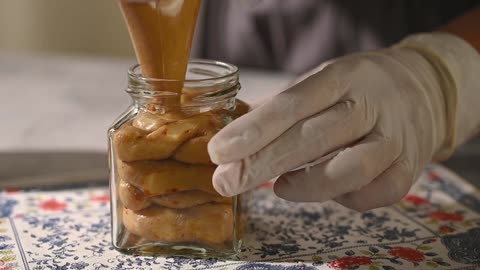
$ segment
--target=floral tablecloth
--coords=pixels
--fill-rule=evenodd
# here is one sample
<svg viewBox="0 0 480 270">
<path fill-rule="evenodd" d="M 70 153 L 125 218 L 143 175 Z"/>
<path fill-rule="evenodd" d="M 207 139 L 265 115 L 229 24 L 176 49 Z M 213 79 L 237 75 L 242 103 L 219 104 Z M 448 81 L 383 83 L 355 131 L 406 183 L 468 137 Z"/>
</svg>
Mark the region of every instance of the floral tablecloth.
<svg viewBox="0 0 480 270">
<path fill-rule="evenodd" d="M 0 195 L 0 269 L 204 269 L 273 270 L 350 269 L 388 270 L 393 269 L 480 269 L 480 195 L 478 190 L 439 165 L 431 165 L 423 174 L 409 195 L 396 205 L 363 213 L 356 213 L 333 203 L 317 204 L 294 204 L 274 197 L 270 186 L 260 188 L 253 193 L 252 206 L 254 210 L 251 214 L 246 244 L 239 260 L 231 261 L 212 259 L 195 259 L 179 257 L 147 257 L 124 255 L 114 250 L 110 244 L 110 222 L 108 189 L 104 187 L 81 188 L 60 190 L 35 190 L 21 191 L 3 190 Z"/>
</svg>

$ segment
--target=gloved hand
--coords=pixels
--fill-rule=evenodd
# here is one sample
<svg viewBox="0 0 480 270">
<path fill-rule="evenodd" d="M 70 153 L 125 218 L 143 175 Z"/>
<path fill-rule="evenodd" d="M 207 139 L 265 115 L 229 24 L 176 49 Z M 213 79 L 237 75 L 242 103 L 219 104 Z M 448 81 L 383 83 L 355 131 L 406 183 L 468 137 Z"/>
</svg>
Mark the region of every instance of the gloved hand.
<svg viewBox="0 0 480 270">
<path fill-rule="evenodd" d="M 290 201 L 305 202 L 321 202 L 333 199 L 347 207 L 361 211 L 391 204 L 401 199 L 408 191 L 426 164 L 432 160 L 448 157 L 455 146 L 480 129 L 480 93 L 477 79 L 480 69 L 480 58 L 477 52 L 463 40 L 449 34 L 424 34 L 411 37 L 389 49 L 356 54 L 337 59 L 320 71 L 315 72 L 246 115 L 236 120 L 222 130 L 210 141 L 208 148 L 211 159 L 219 165 L 213 177 L 213 185 L 221 195 L 230 196 L 249 190 L 278 176 L 273 189 L 278 196 Z M 293 170 L 339 149 L 343 149 L 332 158 L 301 170 Z"/>
</svg>

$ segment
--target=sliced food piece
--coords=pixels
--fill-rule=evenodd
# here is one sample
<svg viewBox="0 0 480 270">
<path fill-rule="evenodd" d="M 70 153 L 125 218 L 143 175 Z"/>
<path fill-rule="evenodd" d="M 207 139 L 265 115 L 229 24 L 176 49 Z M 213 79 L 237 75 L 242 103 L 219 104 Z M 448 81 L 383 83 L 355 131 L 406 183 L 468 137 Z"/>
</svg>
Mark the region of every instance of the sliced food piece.
<svg viewBox="0 0 480 270">
<path fill-rule="evenodd" d="M 191 164 L 204 164 L 209 165 L 213 164 L 210 158 L 208 153 L 207 146 L 209 141 L 214 135 L 204 135 L 206 136 L 197 137 L 187 141 L 177 149 L 173 156 L 174 159 L 183 162 Z"/>
<path fill-rule="evenodd" d="M 124 225 L 129 232 L 151 241 L 179 243 L 194 243 L 208 245 L 216 245 L 232 241 L 233 237 L 233 213 L 231 205 L 221 204 L 206 204 L 195 207 L 182 209 L 174 209 L 158 206 L 153 206 L 136 212 L 124 207 L 123 216 Z"/>
<path fill-rule="evenodd" d="M 188 208 L 199 205 L 215 202 L 217 203 L 232 204 L 233 198 L 228 198 L 201 191 L 195 190 L 190 191 L 178 192 L 166 195 L 153 197 L 151 199 L 152 202 L 156 204 L 164 207 L 173 208 Z"/>
<path fill-rule="evenodd" d="M 118 174 L 121 179 L 133 185 L 141 190 L 148 196 L 156 196 L 191 190 L 198 190 L 218 195 L 212 184 L 212 177 L 216 167 L 215 165 L 192 165 L 172 160 L 164 160 L 162 161 L 144 161 L 126 162 L 118 161 Z"/>
<path fill-rule="evenodd" d="M 136 211 L 146 208 L 150 206 L 151 202 L 147 196 L 140 190 L 132 185 L 120 179 L 118 186 L 118 191 L 119 197 L 124 207 Z"/>
</svg>

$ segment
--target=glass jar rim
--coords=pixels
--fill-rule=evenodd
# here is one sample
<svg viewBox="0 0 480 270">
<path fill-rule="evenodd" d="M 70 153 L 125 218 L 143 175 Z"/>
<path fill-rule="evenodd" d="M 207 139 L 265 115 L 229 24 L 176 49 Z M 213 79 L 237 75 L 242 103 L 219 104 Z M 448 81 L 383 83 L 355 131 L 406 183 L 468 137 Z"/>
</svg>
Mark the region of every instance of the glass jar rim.
<svg viewBox="0 0 480 270">
<path fill-rule="evenodd" d="M 213 76 L 209 78 L 195 79 L 176 80 L 172 79 L 154 78 L 143 76 L 141 72 L 140 64 L 136 64 L 132 66 L 128 69 L 128 77 L 131 79 L 148 83 L 163 82 L 167 82 L 171 83 L 173 82 L 194 83 L 198 83 L 207 82 L 225 79 L 232 77 L 238 76 L 239 70 L 237 66 L 224 62 L 215 60 L 203 59 L 190 59 L 188 63 L 189 64 L 209 65 L 223 68 L 227 73 L 216 76 L 212 73 L 203 75 L 208 75 Z"/>
<path fill-rule="evenodd" d="M 224 105 L 232 104 L 241 86 L 239 82 L 239 69 L 234 65 L 219 61 L 203 59 L 191 59 L 188 63 L 185 80 L 174 80 L 144 77 L 141 73 L 140 65 L 134 65 L 128 71 L 128 85 L 126 92 L 131 96 L 135 103 L 141 106 L 156 106 L 156 109 L 179 108 L 183 110 L 195 110 L 199 108 L 212 107 L 220 107 Z M 183 87 L 180 92 L 168 91 L 169 87 Z M 178 102 L 184 98 L 187 102 Z"/>
</svg>

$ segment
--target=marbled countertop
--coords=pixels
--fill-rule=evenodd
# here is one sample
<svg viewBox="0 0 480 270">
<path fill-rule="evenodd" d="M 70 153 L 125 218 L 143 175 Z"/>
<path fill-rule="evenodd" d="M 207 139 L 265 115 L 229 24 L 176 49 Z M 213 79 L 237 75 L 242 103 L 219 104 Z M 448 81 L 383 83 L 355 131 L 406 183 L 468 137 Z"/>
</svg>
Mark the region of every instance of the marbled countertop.
<svg viewBox="0 0 480 270">
<path fill-rule="evenodd" d="M 45 55 L 38 56 L 0 54 L 0 124 L 0 179 L 10 179 L 16 177 L 31 177 L 35 175 L 52 175 L 76 172 L 81 173 L 89 172 L 101 178 L 106 175 L 106 161 L 105 153 L 107 148 L 106 131 L 115 118 L 125 110 L 130 102 L 127 94 L 123 91 L 126 86 L 126 70 L 134 63 L 134 59 L 120 59 Z M 293 77 L 288 75 L 254 70 L 244 70 L 240 72 L 242 87 L 239 97 L 248 102 L 258 101 L 284 88 Z M 480 140 L 478 139 L 461 148 L 451 160 L 445 164 L 480 187 Z"/>
</svg>

